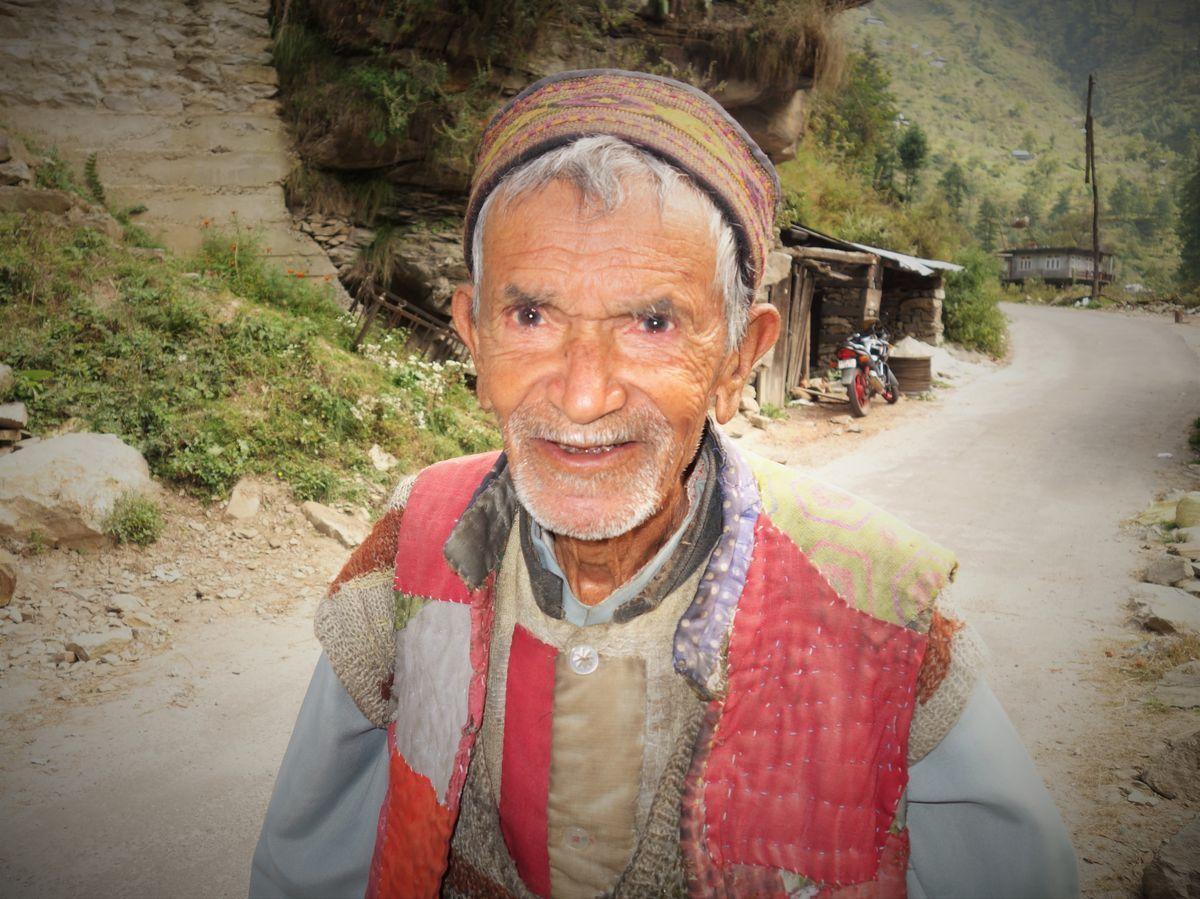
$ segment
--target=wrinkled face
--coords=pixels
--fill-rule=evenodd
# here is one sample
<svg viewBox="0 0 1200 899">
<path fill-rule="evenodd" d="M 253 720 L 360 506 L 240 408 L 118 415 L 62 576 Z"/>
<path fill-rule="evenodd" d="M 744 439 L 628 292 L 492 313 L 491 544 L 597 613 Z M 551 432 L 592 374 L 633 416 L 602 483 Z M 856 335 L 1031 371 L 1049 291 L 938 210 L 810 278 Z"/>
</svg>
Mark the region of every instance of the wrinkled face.
<svg viewBox="0 0 1200 899">
<path fill-rule="evenodd" d="M 660 212 L 657 197 L 646 183 L 628 182 L 626 203 L 608 215 L 583 206 L 576 187 L 554 181 L 546 188 L 497 207 L 483 234 L 485 267 L 477 321 L 469 321 L 470 288 L 463 288 L 455 298 L 455 322 L 475 356 L 481 404 L 498 417 L 518 494 L 533 517 L 554 533 L 590 540 L 605 539 L 634 529 L 682 494 L 683 477 L 701 438 L 705 416 L 715 398 L 741 392 L 735 353 L 727 352 L 723 300 L 713 288 L 716 252 L 703 203 L 687 191 L 677 191 Z"/>
</svg>

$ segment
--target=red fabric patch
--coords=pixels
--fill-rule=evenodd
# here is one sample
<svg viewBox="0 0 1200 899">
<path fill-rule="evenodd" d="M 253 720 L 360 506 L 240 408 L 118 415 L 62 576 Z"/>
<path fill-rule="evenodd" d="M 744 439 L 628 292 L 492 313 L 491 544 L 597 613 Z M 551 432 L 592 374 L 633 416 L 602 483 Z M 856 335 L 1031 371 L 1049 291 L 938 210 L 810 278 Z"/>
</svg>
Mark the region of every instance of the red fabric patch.
<svg viewBox="0 0 1200 899">
<path fill-rule="evenodd" d="M 464 603 L 471 601 L 471 593 L 446 561 L 443 552 L 446 541 L 485 476 L 495 463 L 498 453 L 493 452 L 450 460 L 433 465 L 422 472 L 413 488 L 405 508 L 397 540 L 395 589 L 414 596 Z"/>
<path fill-rule="evenodd" d="M 448 849 L 454 822 L 450 810 L 439 804 L 433 786 L 427 778 L 414 772 L 396 750 L 392 725 L 389 729 L 389 780 L 387 793 L 380 812 L 375 850 L 370 870 L 367 894 L 368 899 L 413 899 L 439 896 L 442 877 L 448 864 Z"/>
<path fill-rule="evenodd" d="M 874 879 L 906 779 L 907 736 L 915 701 L 915 683 L 927 638 L 855 610 L 842 600 L 797 547 L 762 515 L 756 526 L 754 555 L 737 611 L 728 653 L 729 687 L 705 771 L 704 810 L 706 846 L 719 865 L 754 865 L 791 870 L 823 884 L 857 883 Z"/>
<path fill-rule="evenodd" d="M 499 809 L 501 828 L 508 849 L 523 880 L 531 891 L 542 897 L 550 896 L 550 875 L 548 851 L 548 800 L 556 649 L 539 641 L 518 625 L 514 629 L 507 674 L 501 786 Z"/>
<path fill-rule="evenodd" d="M 818 894 L 818 899 L 904 899 L 907 895 L 906 876 L 909 853 L 909 842 L 907 830 L 896 834 L 889 834 L 882 854 L 876 879 L 869 883 L 864 883 L 841 887 L 825 887 Z"/>
</svg>

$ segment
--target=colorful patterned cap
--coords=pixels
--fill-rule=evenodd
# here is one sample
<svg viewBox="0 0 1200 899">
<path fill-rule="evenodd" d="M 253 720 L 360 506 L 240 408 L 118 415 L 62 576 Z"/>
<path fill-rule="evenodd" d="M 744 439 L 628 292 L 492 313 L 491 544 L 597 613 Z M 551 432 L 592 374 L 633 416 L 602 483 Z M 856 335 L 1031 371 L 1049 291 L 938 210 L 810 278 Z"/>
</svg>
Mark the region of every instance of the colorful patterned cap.
<svg viewBox="0 0 1200 899">
<path fill-rule="evenodd" d="M 740 264 L 747 282 L 757 288 L 762 278 L 765 260 L 774 238 L 774 218 L 781 191 L 773 165 L 744 129 L 713 99 L 698 89 L 672 79 L 632 71 L 598 69 L 565 72 L 537 81 L 505 105 L 486 126 L 478 150 L 467 210 L 464 243 L 468 266 L 472 266 L 471 245 L 478 214 L 487 197 L 510 171 L 538 156 L 587 135 L 611 135 L 651 153 L 687 174 L 716 204 L 733 227 L 737 239 Z"/>
</svg>

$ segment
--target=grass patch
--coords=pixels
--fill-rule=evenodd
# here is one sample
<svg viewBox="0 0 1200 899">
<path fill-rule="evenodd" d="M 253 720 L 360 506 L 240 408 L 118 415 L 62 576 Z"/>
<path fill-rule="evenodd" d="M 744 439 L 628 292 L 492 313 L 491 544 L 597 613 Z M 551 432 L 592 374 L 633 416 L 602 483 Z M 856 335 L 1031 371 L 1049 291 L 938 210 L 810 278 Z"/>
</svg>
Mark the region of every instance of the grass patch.
<svg viewBox="0 0 1200 899">
<path fill-rule="evenodd" d="M 221 499 L 245 473 L 276 474 L 302 499 L 359 499 L 369 484 L 391 482 L 371 466 L 365 452 L 375 442 L 397 457 L 406 471 L 443 458 L 498 446 L 498 435 L 472 398 L 460 364 L 433 365 L 410 357 L 393 334 L 353 351 L 354 322 L 333 301 L 328 285 L 276 269 L 262 257 L 256 236 L 244 229 L 211 233 L 194 259 L 151 258 L 97 232 L 30 216 L 0 215 L 0 329 L 6 336 L 6 360 L 17 373 L 13 399 L 24 401 L 38 430 L 48 430 L 73 417 L 93 431 L 115 433 L 144 453 L 154 475 L 205 499 Z"/>
<path fill-rule="evenodd" d="M 150 497 L 135 491 L 126 491 L 118 499 L 102 524 L 103 532 L 114 538 L 118 543 L 130 543 L 143 547 L 153 544 L 161 535 L 165 524 L 157 503 Z"/>
<path fill-rule="evenodd" d="M 1139 680 L 1149 682 L 1157 681 L 1168 671 L 1178 666 L 1200 657 L 1200 635 L 1188 633 L 1163 636 L 1144 644 L 1144 649 L 1122 669 Z"/>
<path fill-rule="evenodd" d="M 774 420 L 780 420 L 786 417 L 786 412 L 778 406 L 768 403 L 760 406 L 760 414 L 767 418 Z"/>
</svg>

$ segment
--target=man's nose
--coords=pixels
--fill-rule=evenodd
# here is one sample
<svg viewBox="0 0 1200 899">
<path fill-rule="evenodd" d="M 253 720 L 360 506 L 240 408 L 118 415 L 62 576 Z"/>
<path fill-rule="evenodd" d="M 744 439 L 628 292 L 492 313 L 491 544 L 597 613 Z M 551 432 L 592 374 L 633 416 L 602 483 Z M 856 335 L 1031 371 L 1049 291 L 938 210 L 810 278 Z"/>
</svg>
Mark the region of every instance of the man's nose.
<svg viewBox="0 0 1200 899">
<path fill-rule="evenodd" d="M 617 371 L 618 361 L 611 336 L 602 329 L 596 330 L 589 329 L 585 332 L 577 332 L 570 335 L 565 343 L 557 403 L 566 416 L 576 424 L 588 424 L 622 407 L 627 399 Z"/>
</svg>

